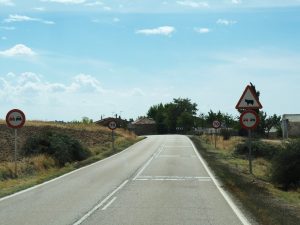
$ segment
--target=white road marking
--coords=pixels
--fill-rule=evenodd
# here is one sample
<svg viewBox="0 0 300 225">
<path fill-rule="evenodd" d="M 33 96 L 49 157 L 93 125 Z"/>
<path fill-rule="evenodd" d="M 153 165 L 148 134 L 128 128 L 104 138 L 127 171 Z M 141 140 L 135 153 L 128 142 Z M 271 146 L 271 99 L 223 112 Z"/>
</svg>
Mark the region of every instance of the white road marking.
<svg viewBox="0 0 300 225">
<path fill-rule="evenodd" d="M 102 209 L 102 210 L 106 210 L 116 199 L 118 197 L 113 197 L 115 198 L 111 199 L 111 201 L 106 204 Z"/>
<path fill-rule="evenodd" d="M 158 157 L 161 152 L 162 152 L 164 148 L 162 147 L 160 147 L 153 155 L 144 165 L 136 175 L 133 179 L 134 180 L 136 180 L 149 165 L 154 158 Z"/>
<path fill-rule="evenodd" d="M 114 194 L 120 190 L 127 184 L 128 180 L 125 181 L 117 188 L 102 201 L 98 204 L 92 209 L 88 212 L 86 214 L 73 224 L 74 225 L 79 225 L 83 222 L 97 210 L 109 200 Z"/>
<path fill-rule="evenodd" d="M 166 148 L 192 148 L 192 146 L 183 146 L 178 145 L 174 146 L 163 146 Z"/>
<path fill-rule="evenodd" d="M 181 157 L 181 155 L 158 155 L 160 156 L 156 156 L 160 158 L 161 157 Z"/>
<path fill-rule="evenodd" d="M 163 157 L 167 158 L 170 157 L 174 157 L 177 158 L 175 157 L 186 158 L 197 158 L 197 156 L 195 155 L 160 155 L 156 157 L 161 158 L 165 158 Z"/>
<path fill-rule="evenodd" d="M 195 153 L 198 157 L 200 161 L 209 175 L 213 181 L 215 185 L 220 192 L 231 208 L 237 216 L 242 223 L 244 225 L 252 225 L 239 209 L 232 200 L 229 196 L 221 187 L 221 186 L 212 173 L 204 160 L 197 150 L 192 141 L 187 137 L 190 142 L 192 145 Z"/>
<path fill-rule="evenodd" d="M 136 180 L 141 181 L 174 181 L 189 181 L 193 180 L 202 181 L 211 181 L 213 180 L 209 177 L 202 177 L 184 176 L 141 176 L 136 179 Z"/>
<path fill-rule="evenodd" d="M 17 196 L 35 189 L 43 186 L 61 179 L 70 175 L 76 173 L 80 171 L 96 165 L 96 164 L 100 164 L 106 161 L 126 152 L 131 149 L 135 146 L 140 144 L 141 143 L 146 139 L 143 140 L 138 142 L 133 145 L 130 146 L 126 149 L 109 157 L 106 158 L 91 164 L 80 168 L 55 178 L 50 180 L 34 186 L 29 188 L 15 193 L 2 198 L 0 198 L 0 202 L 11 198 Z"/>
</svg>

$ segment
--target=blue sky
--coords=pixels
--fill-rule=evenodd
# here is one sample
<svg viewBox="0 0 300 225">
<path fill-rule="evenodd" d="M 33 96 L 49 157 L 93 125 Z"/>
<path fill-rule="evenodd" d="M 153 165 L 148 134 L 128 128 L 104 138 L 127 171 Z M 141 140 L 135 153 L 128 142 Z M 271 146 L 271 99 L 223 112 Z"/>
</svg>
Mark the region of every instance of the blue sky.
<svg viewBox="0 0 300 225">
<path fill-rule="evenodd" d="M 170 1 L 144 0 L 34 0 L 0 0 L 0 118 L 4 118 L 7 112 L 12 108 L 21 108 L 26 114 L 28 119 L 51 120 L 80 120 L 84 115 L 96 120 L 102 115 L 109 116 L 116 113 L 126 118 L 135 118 L 146 113 L 151 105 L 169 102 L 178 97 L 189 98 L 198 105 L 199 113 L 220 110 L 237 116 L 235 106 L 246 85 L 252 81 L 261 92 L 261 103 L 268 114 L 300 113 L 300 106 L 297 102 L 300 96 L 300 0 L 272 0 L 177 0 Z"/>
</svg>

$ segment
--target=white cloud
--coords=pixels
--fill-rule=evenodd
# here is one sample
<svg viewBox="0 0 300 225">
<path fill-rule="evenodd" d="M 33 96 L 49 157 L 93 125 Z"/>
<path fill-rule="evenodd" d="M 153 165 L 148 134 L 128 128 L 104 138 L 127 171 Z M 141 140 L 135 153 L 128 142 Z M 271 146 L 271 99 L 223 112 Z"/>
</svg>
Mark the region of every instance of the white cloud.
<svg viewBox="0 0 300 225">
<path fill-rule="evenodd" d="M 86 0 L 41 0 L 44 2 L 52 2 L 56 3 L 69 4 L 81 4 L 86 2 Z"/>
<path fill-rule="evenodd" d="M 93 2 L 89 2 L 84 5 L 88 6 L 93 6 L 104 5 L 104 3 L 100 1 L 97 1 Z"/>
<path fill-rule="evenodd" d="M 113 22 L 117 23 L 120 22 L 120 19 L 116 17 L 114 19 L 113 17 Z"/>
<path fill-rule="evenodd" d="M 171 26 L 163 26 L 161 27 L 160 27 L 152 29 L 145 29 L 137 30 L 136 32 L 137 34 L 154 35 L 162 35 L 166 36 L 171 35 L 174 31 L 175 33 L 175 28 Z"/>
<path fill-rule="evenodd" d="M 227 26 L 232 25 L 237 23 L 237 21 L 224 19 L 218 19 L 216 23 L 218 24 Z"/>
<path fill-rule="evenodd" d="M 12 57 L 19 56 L 29 56 L 31 57 L 37 55 L 32 49 L 23 44 L 18 44 L 13 47 L 9 49 L 2 51 L 0 51 L 0 56 Z"/>
<path fill-rule="evenodd" d="M 102 93 L 106 92 L 105 91 L 101 86 L 100 82 L 95 78 L 90 75 L 83 74 L 79 74 L 73 78 L 73 80 L 72 84 L 68 87 L 65 89 L 70 92 L 74 92 L 80 90 L 83 92 L 87 92 L 94 91 Z"/>
<path fill-rule="evenodd" d="M 40 22 L 45 24 L 49 24 L 50 25 L 55 24 L 53 21 L 49 21 L 38 18 L 34 18 L 22 15 L 18 15 L 17 14 L 13 15 L 9 15 L 9 17 L 5 19 L 4 18 L 4 22 L 8 23 L 17 22 L 27 22 L 31 21 L 36 22 Z"/>
<path fill-rule="evenodd" d="M 13 6 L 15 5 L 12 0 L 0 0 L 0 5 Z"/>
<path fill-rule="evenodd" d="M 17 28 L 10 26 L 0 26 L 0 29 L 7 30 L 14 30 Z"/>
<path fill-rule="evenodd" d="M 103 9 L 106 11 L 111 11 L 112 9 L 112 8 L 108 6 L 104 6 Z"/>
<path fill-rule="evenodd" d="M 0 113 L 5 113 L 9 108 L 16 107 L 23 109 L 26 113 L 28 119 L 55 120 L 68 120 L 79 119 L 84 116 L 99 118 L 101 114 L 109 115 L 113 112 L 123 111 L 128 113 L 132 116 L 138 116 L 137 112 L 132 109 L 137 100 L 147 96 L 141 88 L 132 88 L 123 90 L 117 89 L 104 89 L 98 79 L 92 75 L 80 74 L 73 77 L 67 82 L 48 82 L 44 76 L 30 72 L 26 72 L 19 74 L 11 73 L 0 76 L 0 104 L 5 106 L 0 109 Z"/>
<path fill-rule="evenodd" d="M 242 0 L 232 0 L 230 1 L 234 4 L 241 4 L 242 2 Z"/>
<path fill-rule="evenodd" d="M 142 97 L 146 95 L 142 89 L 138 88 L 134 88 L 133 90 L 130 90 L 121 94 L 123 97 Z"/>
<path fill-rule="evenodd" d="M 199 33 L 203 34 L 211 32 L 211 29 L 207 28 L 194 28 L 195 31 Z"/>
<path fill-rule="evenodd" d="M 36 7 L 32 9 L 35 9 L 33 10 L 39 11 L 43 11 L 47 10 L 43 7 Z"/>
<path fill-rule="evenodd" d="M 176 1 L 177 4 L 184 6 L 186 6 L 194 8 L 202 8 L 209 7 L 209 4 L 207 2 L 193 1 L 189 0 L 186 0 L 182 1 Z"/>
</svg>

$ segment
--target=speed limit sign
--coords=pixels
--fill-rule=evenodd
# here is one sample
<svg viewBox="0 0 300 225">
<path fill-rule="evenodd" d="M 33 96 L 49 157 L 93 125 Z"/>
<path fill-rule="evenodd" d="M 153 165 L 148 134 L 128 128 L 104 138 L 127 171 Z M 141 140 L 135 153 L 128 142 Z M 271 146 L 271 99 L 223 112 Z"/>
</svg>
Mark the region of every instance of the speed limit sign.
<svg viewBox="0 0 300 225">
<path fill-rule="evenodd" d="M 220 128 L 221 124 L 218 120 L 214 120 L 216 121 L 213 121 L 213 127 L 216 129 Z"/>
<path fill-rule="evenodd" d="M 109 121 L 108 127 L 112 130 L 116 129 L 117 125 L 115 121 L 111 121 L 110 123 Z"/>
</svg>

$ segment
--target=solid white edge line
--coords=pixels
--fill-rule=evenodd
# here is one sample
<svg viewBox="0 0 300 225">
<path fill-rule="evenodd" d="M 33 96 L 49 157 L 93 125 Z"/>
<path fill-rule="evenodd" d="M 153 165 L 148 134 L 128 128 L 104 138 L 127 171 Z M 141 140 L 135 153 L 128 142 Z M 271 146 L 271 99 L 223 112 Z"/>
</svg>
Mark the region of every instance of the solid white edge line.
<svg viewBox="0 0 300 225">
<path fill-rule="evenodd" d="M 122 151 L 111 156 L 103 159 L 94 163 L 88 165 L 77 169 L 70 172 L 62 175 L 50 180 L 46 181 L 42 183 L 29 188 L 23 190 L 7 196 L 0 198 L 0 202 L 8 199 L 19 195 L 30 191 L 35 189 L 53 182 L 63 178 L 72 174 L 88 168 L 93 166 L 97 164 L 103 163 L 105 161 L 113 158 L 125 152 L 126 152 L 132 148 L 136 145 L 148 139 L 146 138 L 130 146 Z"/>
<path fill-rule="evenodd" d="M 102 209 L 102 210 L 106 210 L 116 199 L 118 197 L 113 197 L 115 198 L 111 199 L 111 201 L 106 204 Z"/>
<path fill-rule="evenodd" d="M 192 145 L 194 150 L 200 161 L 203 165 L 205 169 L 213 181 L 213 182 L 222 195 L 229 205 L 239 219 L 242 223 L 244 225 L 251 225 L 251 224 L 248 220 L 243 214 L 226 192 L 221 188 L 221 186 L 210 170 L 206 163 L 200 154 L 197 150 L 194 144 L 191 139 L 187 137 L 190 142 Z"/>
<path fill-rule="evenodd" d="M 77 221 L 72 225 L 79 225 L 83 222 L 97 210 L 109 200 L 114 194 L 125 186 L 128 181 L 127 179 L 126 181 L 125 181 L 117 188 L 102 201 L 98 204 L 91 210 L 88 212 L 82 217 Z"/>
</svg>

